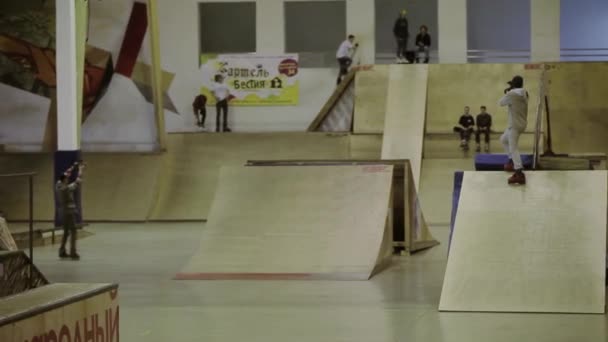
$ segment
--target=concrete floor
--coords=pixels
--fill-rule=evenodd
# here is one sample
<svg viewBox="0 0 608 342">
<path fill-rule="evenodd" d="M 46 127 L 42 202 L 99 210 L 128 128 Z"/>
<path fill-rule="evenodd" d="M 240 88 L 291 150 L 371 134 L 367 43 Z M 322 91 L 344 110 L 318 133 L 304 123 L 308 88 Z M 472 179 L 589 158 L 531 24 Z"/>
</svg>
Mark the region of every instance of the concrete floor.
<svg viewBox="0 0 608 342">
<path fill-rule="evenodd" d="M 83 259 L 79 262 L 57 261 L 56 247 L 42 247 L 35 250 L 36 263 L 52 282 L 116 282 L 120 284 L 121 315 L 121 336 L 123 341 L 173 341 L 367 341 L 521 341 L 607 341 L 607 321 L 604 315 L 493 314 L 487 313 L 439 313 L 437 309 L 446 262 L 448 227 L 433 226 L 433 234 L 442 242 L 440 246 L 413 256 L 396 257 L 392 267 L 369 281 L 356 282 L 334 281 L 175 281 L 171 280 L 199 245 L 199 237 L 204 223 L 166 224 L 93 224 L 90 229 L 96 234 L 78 242 Z"/>
</svg>

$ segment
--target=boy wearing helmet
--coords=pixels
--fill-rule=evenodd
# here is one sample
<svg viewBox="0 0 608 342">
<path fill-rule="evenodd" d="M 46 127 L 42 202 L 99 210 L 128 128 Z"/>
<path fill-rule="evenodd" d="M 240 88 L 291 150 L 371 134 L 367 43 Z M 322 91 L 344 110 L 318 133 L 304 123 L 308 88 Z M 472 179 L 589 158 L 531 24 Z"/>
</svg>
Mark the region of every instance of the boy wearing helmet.
<svg viewBox="0 0 608 342">
<path fill-rule="evenodd" d="M 407 46 L 409 35 L 409 26 L 408 21 L 406 17 L 407 11 L 405 10 L 401 10 L 400 14 L 395 23 L 393 28 L 393 32 L 397 42 L 397 63 L 405 63 L 407 55 Z"/>
</svg>

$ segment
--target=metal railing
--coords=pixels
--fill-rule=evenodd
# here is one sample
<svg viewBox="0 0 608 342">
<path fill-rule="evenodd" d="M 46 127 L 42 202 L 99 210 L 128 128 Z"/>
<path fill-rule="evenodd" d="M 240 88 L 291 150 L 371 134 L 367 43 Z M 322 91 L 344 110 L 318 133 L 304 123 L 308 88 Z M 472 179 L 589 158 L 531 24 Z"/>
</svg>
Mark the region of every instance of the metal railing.
<svg viewBox="0 0 608 342">
<path fill-rule="evenodd" d="M 528 49 L 471 49 L 467 51 L 467 59 L 469 63 L 528 63 L 531 59 L 531 51 Z M 560 53 L 561 61 L 570 62 L 581 61 L 579 62 L 608 61 L 608 48 L 563 48 Z M 376 55 L 376 64 L 388 64 L 395 62 L 395 53 L 379 52 Z M 430 53 L 430 63 L 438 63 L 438 51 L 433 49 Z"/>
<path fill-rule="evenodd" d="M 520 49 L 514 49 L 508 50 L 502 49 L 482 50 L 476 49 L 472 49 L 467 51 L 467 60 L 471 63 L 502 63 L 506 62 L 509 63 L 526 62 L 530 61 L 531 57 L 530 50 Z"/>
<path fill-rule="evenodd" d="M 485 50 L 479 49 L 468 50 L 467 56 L 469 63 L 480 63 L 517 62 L 529 62 L 531 58 L 531 53 L 529 49 L 489 49 Z M 562 48 L 560 52 L 560 61 L 608 61 L 608 48 Z"/>
<path fill-rule="evenodd" d="M 28 183 L 29 201 L 29 239 L 29 257 L 31 265 L 33 268 L 34 259 L 33 255 L 34 235 L 34 184 L 33 180 L 37 173 L 31 172 L 26 173 L 0 174 L 0 178 L 27 178 Z"/>
<path fill-rule="evenodd" d="M 396 55 L 395 52 L 377 52 L 375 56 L 375 64 L 391 64 L 395 63 L 396 59 Z M 429 53 L 429 63 L 438 63 L 438 51 L 436 50 L 430 50 Z"/>
</svg>

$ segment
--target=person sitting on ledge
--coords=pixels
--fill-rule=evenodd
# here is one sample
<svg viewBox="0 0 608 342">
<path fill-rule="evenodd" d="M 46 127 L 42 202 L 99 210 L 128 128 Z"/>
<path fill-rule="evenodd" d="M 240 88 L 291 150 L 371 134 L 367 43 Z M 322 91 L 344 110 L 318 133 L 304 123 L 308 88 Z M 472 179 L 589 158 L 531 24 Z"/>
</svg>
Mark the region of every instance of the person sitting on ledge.
<svg viewBox="0 0 608 342">
<path fill-rule="evenodd" d="M 473 117 L 470 113 L 470 109 L 469 106 L 465 106 L 464 110 L 464 114 L 461 115 L 457 126 L 455 126 L 453 130 L 459 134 L 461 141 L 460 146 L 463 150 L 467 151 L 469 148 L 469 143 L 471 135 L 474 131 L 475 121 Z"/>
<path fill-rule="evenodd" d="M 489 152 L 490 148 L 490 137 L 492 122 L 492 117 L 487 111 L 486 105 L 480 107 L 481 112 L 477 115 L 476 120 L 477 127 L 476 134 L 476 152 L 481 152 L 480 140 L 481 134 L 484 134 L 484 143 L 485 141 L 484 150 L 485 152 Z"/>
</svg>

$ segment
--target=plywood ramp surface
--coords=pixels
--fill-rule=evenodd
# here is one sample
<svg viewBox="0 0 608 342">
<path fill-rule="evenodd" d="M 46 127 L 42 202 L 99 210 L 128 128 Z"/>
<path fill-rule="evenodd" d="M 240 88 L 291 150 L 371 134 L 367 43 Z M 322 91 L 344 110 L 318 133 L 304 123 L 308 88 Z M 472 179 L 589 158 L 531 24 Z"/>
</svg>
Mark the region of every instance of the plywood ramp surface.
<svg viewBox="0 0 608 342">
<path fill-rule="evenodd" d="M 384 123 L 386 104 L 386 96 L 388 88 L 389 65 L 375 65 L 370 70 L 362 70 L 356 73 L 355 86 L 355 107 L 353 129 L 354 133 L 382 133 L 384 128 Z"/>
<path fill-rule="evenodd" d="M 407 159 L 410 163 L 415 186 L 418 190 L 421 168 L 425 125 L 428 73 L 428 65 L 390 65 L 389 70 L 389 75 L 384 134 L 382 149 L 382 159 Z"/>
<path fill-rule="evenodd" d="M 606 248 L 607 188 L 607 171 L 539 171 L 527 173 L 527 186 L 512 187 L 506 184 L 505 174 L 498 172 L 465 172 L 460 200 L 439 308 L 443 311 L 549 312 L 558 313 L 603 313 L 605 304 L 605 287 L 604 283 Z"/>
<path fill-rule="evenodd" d="M 324 133 L 282 133 L 236 134 L 172 134 L 168 136 L 168 150 L 162 172 L 158 203 L 152 211 L 150 220 L 200 220 L 207 219 L 210 207 L 214 197 L 220 166 L 243 166 L 248 159 L 316 159 L 320 158 L 335 159 L 349 159 L 349 135 L 335 135 Z"/>
<path fill-rule="evenodd" d="M 200 248 L 176 278 L 181 279 L 214 279 L 258 277 L 277 277 L 310 279 L 323 278 L 358 280 L 366 280 L 390 258 L 392 236 L 386 227 L 393 173 L 393 166 L 311 166 L 307 167 L 251 167 L 223 168 L 208 222 L 202 235 Z"/>
</svg>

